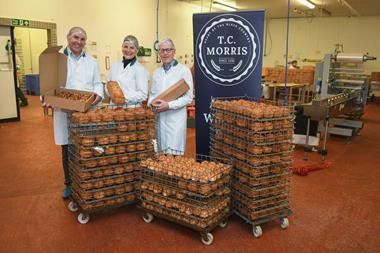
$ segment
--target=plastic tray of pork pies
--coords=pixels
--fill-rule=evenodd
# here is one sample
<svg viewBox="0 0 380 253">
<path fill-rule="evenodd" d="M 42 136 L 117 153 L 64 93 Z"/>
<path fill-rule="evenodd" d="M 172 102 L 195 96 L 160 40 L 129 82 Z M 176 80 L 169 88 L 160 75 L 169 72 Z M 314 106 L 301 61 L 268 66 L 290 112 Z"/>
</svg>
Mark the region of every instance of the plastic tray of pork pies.
<svg viewBox="0 0 380 253">
<path fill-rule="evenodd" d="M 162 184 L 156 181 L 151 181 L 143 177 L 141 179 L 141 192 L 145 192 L 149 193 L 160 194 L 164 197 L 176 199 L 181 201 L 185 201 L 187 203 L 198 206 L 207 205 L 212 202 L 218 201 L 226 196 L 230 196 L 231 191 L 229 187 L 225 185 L 215 190 L 213 190 L 206 196 L 196 192 L 166 184 Z"/>
<path fill-rule="evenodd" d="M 71 198 L 79 205 L 81 209 L 87 212 L 94 212 L 98 210 L 102 210 L 106 208 L 114 208 L 127 205 L 136 203 L 137 199 L 136 192 L 129 192 L 124 194 L 105 197 L 101 199 L 84 200 L 74 191 L 73 190 Z"/>
<path fill-rule="evenodd" d="M 219 152 L 228 155 L 226 156 L 231 156 L 241 161 L 246 161 L 254 166 L 267 165 L 267 164 L 284 162 L 288 161 L 292 161 L 293 155 L 292 157 L 293 149 L 291 146 L 287 151 L 276 150 L 273 153 L 273 146 L 270 146 L 271 149 L 269 153 L 263 153 L 263 151 L 259 154 L 254 154 L 253 152 L 249 153 L 245 151 L 237 149 L 234 145 L 227 144 L 223 142 L 216 140 L 212 137 L 210 139 L 210 144 L 212 148 Z"/>
<path fill-rule="evenodd" d="M 258 212 L 266 209 L 270 209 L 274 207 L 285 206 L 289 206 L 290 197 L 289 194 L 284 193 L 274 194 L 270 196 L 264 197 L 250 198 L 241 193 L 237 191 L 233 191 L 233 205 L 237 205 L 234 203 L 238 202 L 238 205 L 243 205 L 247 208 L 254 212 Z"/>
<path fill-rule="evenodd" d="M 142 200 L 139 207 L 145 210 L 154 215 L 182 225 L 188 227 L 197 231 L 210 231 L 217 226 L 223 221 L 229 217 L 231 208 L 229 204 L 218 212 L 210 217 L 202 218 L 194 214 L 190 214 L 185 212 L 180 212 L 179 210 L 172 208 L 168 208 L 157 203 L 152 201 Z"/>
<path fill-rule="evenodd" d="M 258 131 L 257 132 L 249 130 L 244 129 L 240 129 L 237 127 L 233 126 L 217 125 L 217 124 L 211 127 L 211 132 L 214 137 L 218 140 L 223 140 L 226 138 L 230 138 L 236 142 L 240 142 L 248 144 L 261 145 L 268 145 L 278 143 L 283 143 L 288 141 L 292 139 L 293 131 L 293 127 L 284 128 L 268 130 Z"/>
</svg>

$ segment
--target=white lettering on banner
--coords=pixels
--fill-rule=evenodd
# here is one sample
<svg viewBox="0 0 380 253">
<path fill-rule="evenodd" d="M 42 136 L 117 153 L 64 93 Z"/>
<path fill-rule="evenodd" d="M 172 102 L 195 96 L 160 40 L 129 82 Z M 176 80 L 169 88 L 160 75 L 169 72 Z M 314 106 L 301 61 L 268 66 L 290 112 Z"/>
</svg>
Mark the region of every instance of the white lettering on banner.
<svg viewBox="0 0 380 253">
<path fill-rule="evenodd" d="M 210 113 L 205 113 L 203 114 L 205 119 L 206 123 L 210 123 L 208 122 L 212 123 L 212 118 Z"/>
<path fill-rule="evenodd" d="M 219 55 L 217 56 L 224 55 L 247 55 L 248 53 L 248 48 L 246 47 L 206 47 L 207 56 L 208 55 Z"/>
<path fill-rule="evenodd" d="M 233 37 L 234 36 L 228 36 L 227 38 L 227 42 L 228 44 L 232 44 L 235 42 L 232 41 Z M 230 39 L 231 39 L 231 40 L 230 41 Z"/>
</svg>

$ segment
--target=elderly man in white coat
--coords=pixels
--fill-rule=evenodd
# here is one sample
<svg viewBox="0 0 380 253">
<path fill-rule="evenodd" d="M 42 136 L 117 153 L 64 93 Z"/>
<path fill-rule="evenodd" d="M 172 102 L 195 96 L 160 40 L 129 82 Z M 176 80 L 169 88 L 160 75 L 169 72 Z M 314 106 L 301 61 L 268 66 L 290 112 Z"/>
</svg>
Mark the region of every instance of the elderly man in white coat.
<svg viewBox="0 0 380 253">
<path fill-rule="evenodd" d="M 193 96 L 193 81 L 190 69 L 184 65 L 179 63 L 174 59 L 175 53 L 175 47 L 173 41 L 170 39 L 164 39 L 158 43 L 159 50 L 159 54 L 162 61 L 162 66 L 154 71 L 152 83 L 151 94 L 148 101 L 148 106 L 162 92 L 182 79 L 188 84 L 190 89 L 182 96 L 170 102 L 162 100 L 155 101 L 155 109 L 157 113 L 157 142 L 159 151 L 164 151 L 169 149 L 178 151 L 184 154 L 186 143 L 187 113 L 186 106 L 192 102 Z"/>
<path fill-rule="evenodd" d="M 146 101 L 148 94 L 148 86 L 149 74 L 145 67 L 138 62 L 136 58 L 139 46 L 138 41 L 136 37 L 132 35 L 127 35 L 124 39 L 122 46 L 123 59 L 113 64 L 109 73 L 108 77 L 108 81 L 116 81 L 119 85 L 123 92 L 126 102 L 127 107 L 136 107 L 141 106 L 141 102 Z M 108 90 L 106 90 L 106 91 L 109 96 Z"/>
<path fill-rule="evenodd" d="M 92 104 L 94 105 L 101 101 L 103 94 L 103 86 L 100 77 L 98 65 L 95 59 L 84 51 L 84 48 L 86 44 L 87 35 L 84 29 L 79 27 L 72 27 L 67 35 L 68 46 L 64 49 L 63 53 L 67 56 L 67 79 L 65 88 L 92 92 L 96 93 L 96 98 Z M 56 145 L 61 145 L 62 149 L 62 159 L 65 179 L 64 183 L 66 186 L 63 193 L 63 198 L 68 198 L 72 192 L 69 187 L 71 183 L 68 167 L 68 138 L 67 117 L 67 113 L 55 107 L 54 114 L 54 136 Z"/>
</svg>

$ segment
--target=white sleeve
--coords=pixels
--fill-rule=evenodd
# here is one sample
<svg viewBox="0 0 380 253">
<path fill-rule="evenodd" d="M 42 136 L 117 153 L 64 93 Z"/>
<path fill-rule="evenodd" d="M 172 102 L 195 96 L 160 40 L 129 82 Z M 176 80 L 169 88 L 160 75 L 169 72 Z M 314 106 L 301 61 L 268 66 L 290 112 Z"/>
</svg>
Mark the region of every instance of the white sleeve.
<svg viewBox="0 0 380 253">
<path fill-rule="evenodd" d="M 130 90 L 128 94 L 125 94 L 125 98 L 126 98 L 128 102 L 137 103 L 139 103 L 146 100 L 148 96 L 148 83 L 149 75 L 147 71 L 144 67 L 137 67 L 136 65 L 136 73 L 135 78 L 136 86 L 136 90 Z"/>
<path fill-rule="evenodd" d="M 150 106 L 152 101 L 158 96 L 157 84 L 157 80 L 156 76 L 157 74 L 158 73 L 154 72 L 152 80 L 151 91 L 149 95 L 148 102 L 148 104 L 146 105 Z"/>
<path fill-rule="evenodd" d="M 104 98 L 103 87 L 103 85 L 101 81 L 99 70 L 98 64 L 95 61 L 95 64 L 93 76 L 93 89 L 96 94 L 103 98 Z"/>
<path fill-rule="evenodd" d="M 191 103 L 193 99 L 193 80 L 191 72 L 187 67 L 184 67 L 183 70 L 182 77 L 188 85 L 189 86 L 189 90 L 182 96 L 178 98 L 175 100 L 168 102 L 169 106 L 169 109 L 178 109 L 183 107 Z"/>
</svg>

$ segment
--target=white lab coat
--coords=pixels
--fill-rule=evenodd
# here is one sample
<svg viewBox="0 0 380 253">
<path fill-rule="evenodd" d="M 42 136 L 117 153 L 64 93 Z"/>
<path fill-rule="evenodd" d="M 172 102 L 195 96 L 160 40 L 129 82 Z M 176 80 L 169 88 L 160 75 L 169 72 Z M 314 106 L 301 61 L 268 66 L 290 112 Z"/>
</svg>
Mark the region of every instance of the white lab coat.
<svg viewBox="0 0 380 253">
<path fill-rule="evenodd" d="M 67 77 L 66 84 L 65 88 L 86 91 L 94 92 L 99 96 L 103 97 L 103 85 L 101 81 L 97 62 L 93 57 L 86 53 L 84 57 L 80 57 L 78 61 L 69 57 L 67 59 Z M 54 108 L 54 129 L 55 145 L 64 145 L 68 144 L 68 136 L 67 117 L 67 113 L 58 108 Z"/>
<path fill-rule="evenodd" d="M 150 105 L 153 99 L 165 90 L 183 78 L 190 88 L 184 95 L 169 103 L 169 110 L 159 113 L 157 117 L 157 138 L 158 150 L 163 151 L 169 148 L 170 149 L 184 152 L 186 144 L 187 114 L 186 106 L 192 102 L 193 96 L 193 82 L 192 75 L 188 67 L 179 63 L 176 65 L 171 67 L 166 74 L 162 66 L 155 70 L 153 76 L 151 94 L 148 101 L 148 105 Z"/>
<path fill-rule="evenodd" d="M 145 67 L 136 60 L 136 61 L 130 64 L 125 68 L 124 68 L 122 60 L 113 64 L 110 70 L 108 77 L 108 81 L 114 81 L 118 82 L 127 102 L 127 107 L 132 107 L 141 106 L 141 102 L 146 100 L 148 96 L 148 86 L 149 74 Z M 106 88 L 106 92 L 109 97 L 108 91 Z"/>
</svg>

